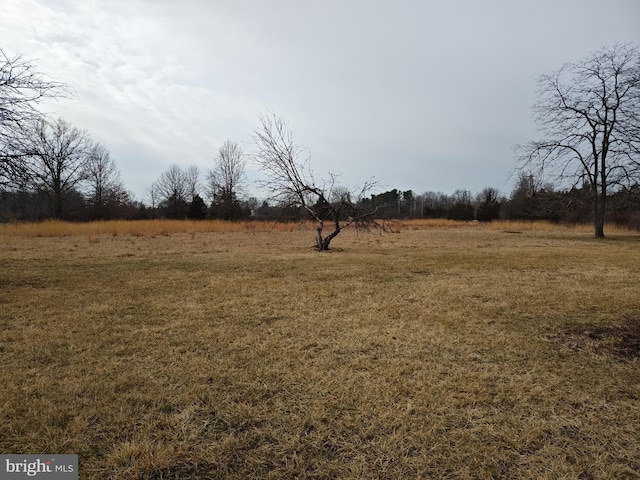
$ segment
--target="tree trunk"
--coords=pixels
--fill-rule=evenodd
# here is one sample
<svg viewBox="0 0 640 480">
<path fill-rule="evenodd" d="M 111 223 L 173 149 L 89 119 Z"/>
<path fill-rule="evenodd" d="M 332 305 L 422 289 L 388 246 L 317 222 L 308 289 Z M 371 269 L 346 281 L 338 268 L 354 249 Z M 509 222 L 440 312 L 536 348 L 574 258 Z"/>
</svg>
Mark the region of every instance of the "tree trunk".
<svg viewBox="0 0 640 480">
<path fill-rule="evenodd" d="M 607 192 L 606 185 L 606 178 L 604 174 L 604 165 L 602 165 L 601 171 L 600 188 L 598 192 L 598 187 L 596 184 L 595 191 L 594 214 L 595 238 L 605 238 L 604 230 L 606 206 L 606 196 Z"/>
<path fill-rule="evenodd" d="M 316 249 L 319 251 L 329 251 L 330 242 L 340 233 L 341 229 L 339 225 L 340 224 L 336 224 L 335 229 L 332 233 L 323 238 L 322 236 L 323 226 L 323 222 L 321 219 L 316 230 Z"/>
<path fill-rule="evenodd" d="M 322 243 L 322 250 L 324 251 L 329 250 L 329 245 L 333 238 L 334 238 L 339 234 L 341 230 L 339 228 L 326 237 L 324 239 Z"/>
<path fill-rule="evenodd" d="M 55 219 L 62 219 L 63 209 L 62 205 L 63 201 L 63 196 L 62 192 L 56 184 L 54 187 L 53 198 L 52 196 L 53 202 L 53 214 Z"/>
<path fill-rule="evenodd" d="M 604 238 L 605 236 L 604 230 L 605 218 L 605 202 L 604 198 L 600 198 L 600 200 L 595 213 L 595 238 Z"/>
<path fill-rule="evenodd" d="M 324 248 L 323 249 L 324 244 L 324 240 L 322 236 L 323 226 L 323 221 L 319 220 L 318 226 L 316 229 L 316 249 L 321 252 Z"/>
</svg>

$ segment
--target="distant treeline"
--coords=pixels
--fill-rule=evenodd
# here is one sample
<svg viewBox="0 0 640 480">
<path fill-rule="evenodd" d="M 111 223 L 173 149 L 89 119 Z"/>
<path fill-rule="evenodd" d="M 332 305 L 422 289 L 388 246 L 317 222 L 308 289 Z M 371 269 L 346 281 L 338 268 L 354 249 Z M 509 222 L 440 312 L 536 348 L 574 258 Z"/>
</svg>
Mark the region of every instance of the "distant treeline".
<svg viewBox="0 0 640 480">
<path fill-rule="evenodd" d="M 360 200 L 364 207 L 377 207 L 375 217 L 382 219 L 437 218 L 466 221 L 476 220 L 485 222 L 496 219 L 515 220 L 547 220 L 559 223 L 587 223 L 592 221 L 592 196 L 588 186 L 560 190 L 538 185 L 532 176 L 522 175 L 510 195 L 501 195 L 496 189 L 489 187 L 474 195 L 465 189 L 449 194 L 429 191 L 421 194 L 394 189 Z M 153 206 L 132 199 L 126 192 L 119 190 L 98 204 L 93 197 L 71 189 L 63 197 L 62 219 L 72 221 L 84 221 L 118 219 L 203 219 L 296 221 L 307 219 L 309 215 L 302 209 L 273 204 L 253 198 L 241 200 L 235 198 L 228 204 L 223 204 L 217 199 L 208 204 L 198 193 L 190 199 L 170 197 Z M 56 217 L 56 202 L 47 191 L 0 189 L 0 221 L 37 221 Z M 608 221 L 640 230 L 640 184 L 612 192 L 608 198 Z"/>
</svg>

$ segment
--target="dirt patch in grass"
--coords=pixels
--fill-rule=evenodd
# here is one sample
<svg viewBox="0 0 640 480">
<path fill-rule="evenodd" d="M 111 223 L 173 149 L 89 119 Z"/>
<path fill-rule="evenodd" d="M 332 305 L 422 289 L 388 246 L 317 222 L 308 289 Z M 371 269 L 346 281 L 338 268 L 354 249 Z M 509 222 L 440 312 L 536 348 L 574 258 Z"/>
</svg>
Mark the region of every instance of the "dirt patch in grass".
<svg viewBox="0 0 640 480">
<path fill-rule="evenodd" d="M 605 326 L 598 326 L 590 325 L 570 328 L 561 332 L 559 336 L 560 341 L 571 349 L 591 352 L 598 354 L 603 354 L 636 361 L 640 358 L 640 318 L 632 316 L 626 316 L 621 325 Z"/>
</svg>

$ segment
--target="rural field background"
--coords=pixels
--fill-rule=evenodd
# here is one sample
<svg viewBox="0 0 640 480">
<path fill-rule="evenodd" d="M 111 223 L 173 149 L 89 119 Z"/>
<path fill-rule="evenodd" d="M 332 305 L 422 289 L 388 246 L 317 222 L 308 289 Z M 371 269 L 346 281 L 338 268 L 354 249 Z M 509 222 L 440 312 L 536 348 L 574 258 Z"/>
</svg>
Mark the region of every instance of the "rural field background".
<svg viewBox="0 0 640 480">
<path fill-rule="evenodd" d="M 313 251 L 313 231 L 309 226 L 247 223 L 150 222 L 55 223 L 0 225 L 0 452 L 79 454 L 80 478 L 165 479 L 228 478 L 388 478 L 640 478 L 640 234 L 608 228 L 606 240 L 592 239 L 592 227 L 564 228 L 543 224 L 458 224 L 447 222 L 394 224 L 384 232 L 341 232 L 327 254 Z"/>
</svg>

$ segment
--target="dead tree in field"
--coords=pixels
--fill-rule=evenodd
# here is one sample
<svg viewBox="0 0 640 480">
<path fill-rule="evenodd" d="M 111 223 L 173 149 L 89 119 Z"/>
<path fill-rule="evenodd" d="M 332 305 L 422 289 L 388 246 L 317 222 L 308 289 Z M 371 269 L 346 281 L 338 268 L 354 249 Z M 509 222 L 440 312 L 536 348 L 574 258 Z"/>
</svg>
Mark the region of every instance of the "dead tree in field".
<svg viewBox="0 0 640 480">
<path fill-rule="evenodd" d="M 303 149 L 293 142 L 292 134 L 284 120 L 272 114 L 259 116 L 259 125 L 254 131 L 254 140 L 257 147 L 255 158 L 258 165 L 268 178 L 264 184 L 282 204 L 303 209 L 317 222 L 315 248 L 319 251 L 329 250 L 330 243 L 343 229 L 352 224 L 359 228 L 368 229 L 374 221 L 375 208 L 365 210 L 361 206 L 361 201 L 369 190 L 376 184 L 372 181 L 367 181 L 359 190 L 353 191 L 336 185 L 336 175 L 330 174 L 328 180 L 319 183 L 315 181 L 310 165 L 309 158 L 302 159 Z M 325 221 L 330 222 L 333 229 L 330 234 L 324 235 Z"/>
</svg>

